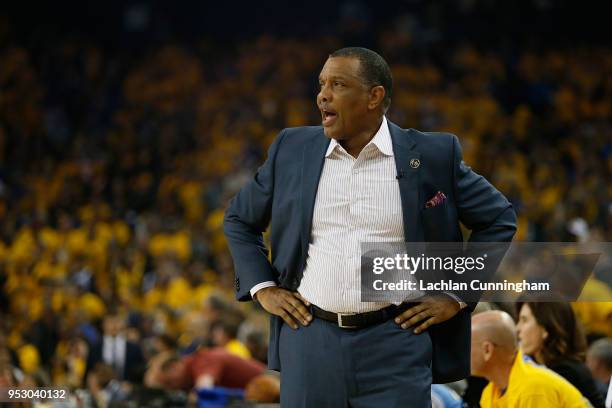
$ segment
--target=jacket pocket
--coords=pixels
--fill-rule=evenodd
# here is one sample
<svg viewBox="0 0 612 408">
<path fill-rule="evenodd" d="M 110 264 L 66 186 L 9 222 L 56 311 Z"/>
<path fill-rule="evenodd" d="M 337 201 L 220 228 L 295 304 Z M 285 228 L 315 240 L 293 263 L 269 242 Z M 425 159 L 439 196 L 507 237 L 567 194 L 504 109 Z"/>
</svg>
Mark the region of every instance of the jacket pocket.
<svg viewBox="0 0 612 408">
<path fill-rule="evenodd" d="M 451 231 L 452 227 L 449 222 L 448 206 L 447 201 L 432 208 L 423 208 L 421 211 L 421 215 L 423 224 L 425 241 L 430 242 L 445 242 L 452 239 L 451 235 L 452 235 Z"/>
</svg>

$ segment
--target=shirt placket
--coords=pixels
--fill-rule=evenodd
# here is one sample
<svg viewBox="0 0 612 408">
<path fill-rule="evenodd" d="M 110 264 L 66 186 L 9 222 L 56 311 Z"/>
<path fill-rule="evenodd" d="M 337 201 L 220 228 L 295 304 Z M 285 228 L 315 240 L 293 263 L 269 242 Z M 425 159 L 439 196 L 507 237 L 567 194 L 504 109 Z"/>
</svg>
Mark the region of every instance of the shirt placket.
<svg viewBox="0 0 612 408">
<path fill-rule="evenodd" d="M 350 289 L 350 301 L 353 308 L 358 308 L 360 301 L 359 291 L 360 289 L 360 241 L 363 237 L 362 232 L 363 227 L 359 222 L 362 216 L 362 204 L 364 183 L 363 183 L 365 159 L 364 155 L 360 154 L 353 164 L 351 171 L 351 209 L 350 213 L 351 227 L 347 248 L 348 253 L 347 266 L 348 264 L 347 272 L 350 275 L 346 277 L 347 284 Z"/>
<path fill-rule="evenodd" d="M 353 175 L 353 169 L 356 162 L 348 153 L 344 152 L 343 159 L 345 162 L 345 166 L 343 166 L 346 171 L 345 176 L 348 181 L 347 185 L 348 203 L 348 212 L 346 215 L 346 229 L 345 236 L 347 240 L 347 244 L 351 242 L 352 237 L 355 230 L 355 223 L 353 211 L 354 196 L 356 191 L 355 181 Z M 347 245 L 342 245 L 343 251 L 342 256 L 344 268 L 342 268 L 343 274 L 341 278 L 342 294 L 342 300 L 345 309 L 350 304 L 351 284 L 351 276 L 353 272 L 351 268 L 350 260 L 351 252 L 351 245 Z"/>
</svg>

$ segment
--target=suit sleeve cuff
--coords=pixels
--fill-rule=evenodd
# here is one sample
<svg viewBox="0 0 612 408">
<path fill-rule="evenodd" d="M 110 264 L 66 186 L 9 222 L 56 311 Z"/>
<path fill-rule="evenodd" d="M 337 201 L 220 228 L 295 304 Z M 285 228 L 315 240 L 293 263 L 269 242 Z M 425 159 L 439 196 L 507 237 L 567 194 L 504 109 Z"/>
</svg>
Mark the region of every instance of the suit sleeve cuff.
<svg viewBox="0 0 612 408">
<path fill-rule="evenodd" d="M 255 299 L 255 294 L 260 290 L 264 288 L 277 286 L 275 282 L 273 281 L 265 281 L 255 285 L 252 289 L 251 287 L 250 293 L 252 298 Z"/>
</svg>

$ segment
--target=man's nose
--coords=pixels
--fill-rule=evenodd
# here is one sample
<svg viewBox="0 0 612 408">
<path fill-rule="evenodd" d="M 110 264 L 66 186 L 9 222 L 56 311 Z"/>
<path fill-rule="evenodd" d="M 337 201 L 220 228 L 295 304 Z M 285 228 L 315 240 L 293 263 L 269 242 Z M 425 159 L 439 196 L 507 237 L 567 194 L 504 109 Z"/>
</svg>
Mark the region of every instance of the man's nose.
<svg viewBox="0 0 612 408">
<path fill-rule="evenodd" d="M 320 90 L 318 96 L 319 103 L 320 102 L 329 102 L 331 99 L 331 92 L 330 94 L 329 89 L 327 86 L 323 86 Z"/>
</svg>

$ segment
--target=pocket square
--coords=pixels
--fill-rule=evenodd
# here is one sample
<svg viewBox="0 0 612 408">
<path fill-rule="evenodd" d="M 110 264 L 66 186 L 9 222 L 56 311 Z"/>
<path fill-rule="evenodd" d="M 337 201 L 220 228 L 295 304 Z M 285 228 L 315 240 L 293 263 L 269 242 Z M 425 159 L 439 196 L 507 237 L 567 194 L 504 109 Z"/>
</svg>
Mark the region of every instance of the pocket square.
<svg viewBox="0 0 612 408">
<path fill-rule="evenodd" d="M 445 201 L 446 197 L 444 193 L 440 191 L 438 191 L 433 197 L 426 202 L 425 207 L 426 208 L 431 208 L 439 205 Z"/>
</svg>

